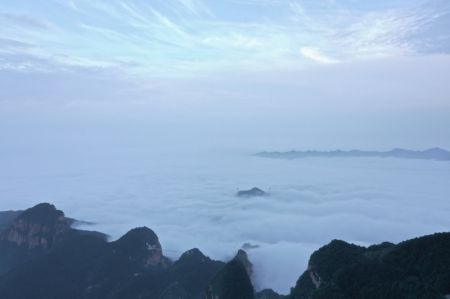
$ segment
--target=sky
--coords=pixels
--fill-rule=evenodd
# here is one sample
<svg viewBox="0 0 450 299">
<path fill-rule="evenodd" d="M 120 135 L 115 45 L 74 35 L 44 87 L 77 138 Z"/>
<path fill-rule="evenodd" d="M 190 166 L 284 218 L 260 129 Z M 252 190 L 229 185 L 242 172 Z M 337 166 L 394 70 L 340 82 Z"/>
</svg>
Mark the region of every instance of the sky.
<svg viewBox="0 0 450 299">
<path fill-rule="evenodd" d="M 232 0 L 217 1 L 195 0 L 144 1 L 134 0 L 109 1 L 53 0 L 44 1 L 4 0 L 0 5 L 0 109 L 2 128 L 0 135 L 19 147 L 33 135 L 58 139 L 60 135 L 80 135 L 80 139 L 96 139 L 95 135 L 107 136 L 110 127 L 130 128 L 125 136 L 134 135 L 142 128 L 158 137 L 200 139 L 245 140 L 259 148 L 301 148 L 365 147 L 369 148 L 450 146 L 449 93 L 450 54 L 450 3 L 444 0 L 382 1 L 328 0 L 324 1 Z"/>
<path fill-rule="evenodd" d="M 163 143 L 184 138 L 191 140 L 214 140 L 229 144 L 233 138 L 244 147 L 253 149 L 330 148 L 387 148 L 400 146 L 418 148 L 434 146 L 450 147 L 450 107 L 448 79 L 450 75 L 450 3 L 444 0 L 382 1 L 332 0 L 321 1 L 235 0 L 214 1 L 198 0 L 109 1 L 53 0 L 41 1 L 3 0 L 0 7 L 0 136 L 15 148 L 41 146 L 30 140 L 37 135 L 54 143 L 68 134 L 81 143 L 103 136 L 117 135 L 115 127 L 123 131 L 123 139 L 133 135 L 137 141 L 150 132 Z"/>
<path fill-rule="evenodd" d="M 249 70 L 303 69 L 315 63 L 332 64 L 379 57 L 421 55 L 448 52 L 450 42 L 448 33 L 450 4 L 444 0 L 422 1 L 371 1 L 339 0 L 312 1 L 266 0 L 258 1 L 236 0 L 214 1 L 194 0 L 144 1 L 136 0 L 102 1 L 66 0 L 42 1 L 7 1 L 2 1 L 0 18 L 1 24 L 2 70 L 55 72 L 77 68 L 118 70 L 127 74 L 145 77 L 160 76 L 178 77 L 214 71 Z"/>
</svg>

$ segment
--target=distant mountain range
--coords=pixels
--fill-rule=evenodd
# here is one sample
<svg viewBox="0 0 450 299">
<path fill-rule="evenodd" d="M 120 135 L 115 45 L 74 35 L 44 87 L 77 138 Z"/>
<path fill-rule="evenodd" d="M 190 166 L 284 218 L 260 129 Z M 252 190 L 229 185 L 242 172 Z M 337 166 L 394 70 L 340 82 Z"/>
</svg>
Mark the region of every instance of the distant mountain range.
<svg viewBox="0 0 450 299">
<path fill-rule="evenodd" d="M 71 227 L 73 221 L 52 205 L 44 203 L 21 212 L 0 213 L 0 223 L 6 224 L 0 231 L 0 298 L 5 299 L 173 299 L 357 299 L 395 299 L 445 299 L 450 297 L 450 233 L 441 233 L 409 240 L 398 244 L 386 243 L 365 247 L 335 240 L 313 253 L 307 269 L 300 277 L 289 295 L 283 296 L 269 289 L 255 293 L 251 280 L 254 270 L 245 251 L 239 250 L 234 258 L 228 261 L 214 261 L 195 248 L 183 253 L 176 262 L 165 257 L 157 235 L 150 228 L 142 227 L 133 229 L 116 241 L 108 242 L 104 234 L 78 230 Z"/>
<path fill-rule="evenodd" d="M 254 155 L 267 158 L 288 159 L 296 159 L 314 157 L 369 157 L 392 158 L 417 159 L 427 160 L 450 161 L 450 151 L 439 148 L 433 148 L 421 151 L 419 151 L 397 148 L 399 149 L 393 149 L 389 151 L 368 151 L 356 150 L 344 151 L 340 150 L 328 151 L 314 151 L 316 150 L 300 151 L 274 152 L 261 152 Z"/>
</svg>

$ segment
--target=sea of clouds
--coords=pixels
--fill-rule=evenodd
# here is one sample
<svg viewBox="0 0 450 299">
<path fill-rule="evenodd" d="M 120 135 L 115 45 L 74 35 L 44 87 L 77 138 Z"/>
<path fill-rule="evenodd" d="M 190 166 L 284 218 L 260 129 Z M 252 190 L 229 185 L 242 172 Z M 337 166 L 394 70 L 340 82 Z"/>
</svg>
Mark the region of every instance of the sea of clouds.
<svg viewBox="0 0 450 299">
<path fill-rule="evenodd" d="M 40 202 L 51 202 L 71 217 L 97 223 L 89 228 L 106 232 L 114 240 L 135 226 L 148 226 L 158 234 L 165 254 L 174 259 L 190 248 L 197 247 L 213 259 L 229 260 L 245 242 L 259 247 L 247 250 L 255 267 L 254 282 L 258 289 L 269 287 L 286 294 L 307 266 L 310 254 L 333 239 L 340 239 L 364 245 L 386 241 L 397 242 L 417 236 L 442 231 L 449 231 L 450 193 L 450 162 L 372 158 L 314 158 L 295 160 L 280 160 L 260 158 L 251 155 L 251 151 L 194 150 L 190 151 L 174 150 L 135 149 L 131 150 L 110 149 L 107 153 L 78 148 L 61 151 L 56 155 L 45 151 L 16 152 L 3 156 L 0 172 L 0 210 L 23 209 Z M 255 198 L 237 198 L 235 192 L 255 186 L 270 192 L 270 196 Z"/>
</svg>

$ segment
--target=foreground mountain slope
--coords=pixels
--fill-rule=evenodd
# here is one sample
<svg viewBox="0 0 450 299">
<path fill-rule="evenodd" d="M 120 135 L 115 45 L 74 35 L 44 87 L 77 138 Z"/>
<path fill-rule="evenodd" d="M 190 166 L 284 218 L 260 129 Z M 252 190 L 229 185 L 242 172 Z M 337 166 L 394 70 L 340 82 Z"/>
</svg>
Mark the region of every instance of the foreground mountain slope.
<svg viewBox="0 0 450 299">
<path fill-rule="evenodd" d="M 83 298 L 84 292 L 89 289 L 84 287 L 88 284 L 88 279 L 89 275 L 93 270 L 93 266 L 103 255 L 107 250 L 107 245 L 105 241 L 97 237 L 89 235 L 74 235 L 63 241 L 49 254 L 43 254 L 18 266 L 0 278 L 0 298 L 4 299 L 35 298 Z"/>
<path fill-rule="evenodd" d="M 131 231 L 118 241 L 109 243 L 104 240 L 93 235 L 82 235 L 74 233 L 63 240 L 50 252 L 42 255 L 22 264 L 6 274 L 0 280 L 0 298 L 4 299 L 29 298 L 37 299 L 42 298 L 122 298 L 159 298 L 164 292 L 166 298 L 179 298 L 167 296 L 168 290 L 175 285 L 179 285 L 183 293 L 183 298 L 200 298 L 213 276 L 223 267 L 223 263 L 211 260 L 200 253 L 201 259 L 196 257 L 183 255 L 181 259 L 173 264 L 161 254 L 157 239 L 151 239 L 156 235 L 148 228 L 139 228 Z M 140 243 L 146 247 L 139 247 Z M 26 288 L 22 287 L 25 283 Z"/>
<path fill-rule="evenodd" d="M 69 222 L 62 212 L 48 204 L 40 204 L 21 213 L 2 234 L 0 244 L 0 259 L 6 265 L 3 276 L 0 276 L 0 298 L 5 299 L 31 298 L 35 299 L 46 298 L 87 298 L 91 299 L 116 298 L 180 298 L 193 299 L 202 297 L 211 279 L 224 267 L 225 263 L 212 260 L 205 256 L 197 249 L 186 252 L 174 263 L 164 256 L 158 237 L 151 229 L 144 227 L 133 229 L 116 241 L 108 243 L 103 235 L 95 233 L 88 233 L 71 228 Z"/>
<path fill-rule="evenodd" d="M 71 219 L 65 217 L 63 212 L 48 204 L 40 204 L 17 215 L 0 234 L 0 295 L 0 299 L 55 299 L 59 298 L 78 299 L 135 299 L 139 298 L 156 299 L 278 299 L 282 298 L 301 299 L 373 299 L 377 298 L 390 299 L 439 299 L 448 298 L 450 294 L 450 233 L 441 233 L 409 240 L 398 244 L 384 243 L 365 248 L 336 239 L 311 255 L 308 268 L 300 277 L 290 295 L 282 296 L 271 290 L 265 290 L 255 293 L 251 280 L 254 270 L 245 251 L 239 250 L 234 258 L 227 263 L 210 259 L 197 248 L 185 252 L 175 263 L 165 257 L 157 235 L 150 228 L 142 227 L 133 229 L 116 241 L 108 242 L 103 234 L 77 230 L 71 227 Z"/>
<path fill-rule="evenodd" d="M 63 212 L 57 209 L 51 204 L 43 203 L 35 206 L 23 212 L 17 214 L 15 218 L 9 219 L 8 224 L 0 233 L 0 274 L 4 273 L 13 267 L 38 255 L 48 252 L 57 242 L 63 238 L 65 234 L 72 231 L 71 226 L 72 220 L 65 217 Z"/>
<path fill-rule="evenodd" d="M 308 269 L 299 279 L 291 294 L 292 299 L 350 298 L 383 298 L 387 299 L 414 298 L 443 298 L 450 293 L 450 233 L 440 233 L 402 242 L 397 245 L 386 243 L 366 248 L 336 240 L 318 250 L 311 256 Z"/>
</svg>

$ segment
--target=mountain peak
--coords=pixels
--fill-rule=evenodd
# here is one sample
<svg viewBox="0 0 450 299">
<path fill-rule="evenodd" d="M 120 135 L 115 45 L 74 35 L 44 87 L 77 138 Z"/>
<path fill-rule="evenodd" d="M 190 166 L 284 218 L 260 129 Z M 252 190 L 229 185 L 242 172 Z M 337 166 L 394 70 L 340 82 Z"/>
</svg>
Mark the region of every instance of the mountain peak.
<svg viewBox="0 0 450 299">
<path fill-rule="evenodd" d="M 248 190 L 246 190 L 238 191 L 236 194 L 237 197 L 255 197 L 266 196 L 267 194 L 266 192 L 259 188 L 255 187 L 252 188 Z"/>
<path fill-rule="evenodd" d="M 158 237 L 154 232 L 154 231 L 146 227 L 133 228 L 118 240 L 113 243 L 116 251 L 129 257 L 129 259 L 143 263 L 144 266 L 157 266 L 164 262 L 162 250 Z"/>
<path fill-rule="evenodd" d="M 207 258 L 198 248 L 194 248 L 187 251 L 182 254 L 179 260 L 191 259 L 196 260 L 203 260 Z"/>
<path fill-rule="evenodd" d="M 133 246 L 139 247 L 139 245 L 147 244 L 148 243 L 153 245 L 158 243 L 159 245 L 159 240 L 155 232 L 149 228 L 147 227 L 139 227 L 130 230 L 117 241 L 117 243 L 127 244 L 131 243 L 133 243 L 129 245 L 135 245 Z"/>
<path fill-rule="evenodd" d="M 251 277 L 253 273 L 253 265 L 248 258 L 248 256 L 246 252 L 244 250 L 240 249 L 239 249 L 234 259 L 235 260 L 239 261 L 245 268 L 249 277 Z"/>
<path fill-rule="evenodd" d="M 48 249 L 53 245 L 56 240 L 60 238 L 62 234 L 70 230 L 71 220 L 67 219 L 62 211 L 57 210 L 55 206 L 47 203 L 41 203 L 21 213 L 5 231 L 0 235 L 0 240 L 12 242 L 19 246 L 23 246 L 29 249 Z"/>
<path fill-rule="evenodd" d="M 214 278 L 209 285 L 204 298 L 207 299 L 214 299 L 218 298 L 223 299 L 234 299 L 238 298 L 245 299 L 254 299 L 254 289 L 244 265 L 238 259 L 234 259 L 225 265 L 225 266 Z"/>
<path fill-rule="evenodd" d="M 24 211 L 18 218 L 21 219 L 30 221 L 34 222 L 45 223 L 52 223 L 60 220 L 64 217 L 64 213 L 60 210 L 56 209 L 54 205 L 47 203 L 40 203 L 31 208 Z"/>
</svg>

